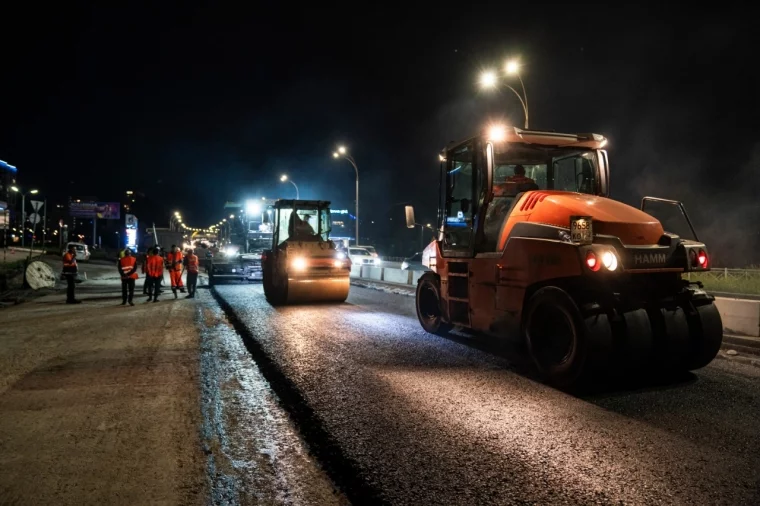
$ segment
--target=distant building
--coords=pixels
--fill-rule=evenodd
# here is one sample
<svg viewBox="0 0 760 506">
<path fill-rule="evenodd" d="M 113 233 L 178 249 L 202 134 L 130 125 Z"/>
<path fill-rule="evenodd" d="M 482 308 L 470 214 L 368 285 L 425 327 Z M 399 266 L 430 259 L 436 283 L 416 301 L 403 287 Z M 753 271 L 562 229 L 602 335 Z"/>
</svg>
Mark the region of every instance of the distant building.
<svg viewBox="0 0 760 506">
<path fill-rule="evenodd" d="M 8 223 L 13 223 L 13 210 L 15 207 L 17 197 L 16 192 L 11 191 L 11 186 L 16 185 L 17 171 L 17 167 L 0 160 L 0 230 L 2 230 L 2 237 L 0 241 L 4 247 L 9 226 Z"/>
</svg>

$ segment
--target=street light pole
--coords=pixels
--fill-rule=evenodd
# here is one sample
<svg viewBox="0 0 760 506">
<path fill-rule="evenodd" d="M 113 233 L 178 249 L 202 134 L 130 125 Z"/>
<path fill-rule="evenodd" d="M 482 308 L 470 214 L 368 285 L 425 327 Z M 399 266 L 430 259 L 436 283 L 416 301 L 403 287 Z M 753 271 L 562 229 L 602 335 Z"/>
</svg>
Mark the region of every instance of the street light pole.
<svg viewBox="0 0 760 506">
<path fill-rule="evenodd" d="M 296 192 L 296 200 L 300 200 L 300 198 L 299 191 L 297 186 L 293 181 L 292 179 L 289 179 L 287 175 L 282 175 L 280 179 L 281 182 L 289 181 L 295 188 Z"/>
<path fill-rule="evenodd" d="M 349 161 L 355 170 L 356 178 L 356 186 L 355 207 L 356 229 L 355 233 L 356 237 L 355 242 L 356 246 L 360 244 L 359 233 L 359 177 L 358 168 L 356 163 L 352 156 L 348 154 L 344 146 L 339 147 L 337 152 L 333 153 L 334 158 L 342 157 Z"/>
<path fill-rule="evenodd" d="M 525 85 L 519 73 L 519 63 L 514 60 L 509 60 L 504 68 L 507 75 L 516 75 L 521 85 L 522 94 L 509 84 L 501 83 L 515 94 L 520 102 L 523 109 L 525 119 L 524 128 L 529 130 L 529 113 L 528 102 Z M 495 88 L 499 83 L 495 71 L 486 71 L 481 74 L 480 83 L 482 88 L 489 89 Z"/>
</svg>

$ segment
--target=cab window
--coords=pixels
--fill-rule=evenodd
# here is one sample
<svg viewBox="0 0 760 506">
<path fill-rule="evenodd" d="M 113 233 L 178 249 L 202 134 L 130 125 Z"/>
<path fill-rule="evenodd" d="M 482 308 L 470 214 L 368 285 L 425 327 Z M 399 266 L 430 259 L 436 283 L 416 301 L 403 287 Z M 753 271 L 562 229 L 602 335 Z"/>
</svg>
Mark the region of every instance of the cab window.
<svg viewBox="0 0 760 506">
<path fill-rule="evenodd" d="M 445 211 L 445 227 L 446 231 L 445 238 L 446 246 L 458 249 L 469 248 L 471 240 L 471 233 L 473 225 L 474 206 L 472 201 L 474 193 L 474 152 L 472 143 L 468 143 L 449 152 L 446 174 L 446 185 L 447 189 Z"/>
</svg>

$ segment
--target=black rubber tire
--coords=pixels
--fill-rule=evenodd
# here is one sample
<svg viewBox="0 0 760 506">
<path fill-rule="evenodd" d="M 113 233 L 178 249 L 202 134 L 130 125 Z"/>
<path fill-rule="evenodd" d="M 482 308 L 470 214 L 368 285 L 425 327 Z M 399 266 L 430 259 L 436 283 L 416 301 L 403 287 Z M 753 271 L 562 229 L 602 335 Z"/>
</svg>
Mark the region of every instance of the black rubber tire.
<svg viewBox="0 0 760 506">
<path fill-rule="evenodd" d="M 648 311 L 652 327 L 655 349 L 655 364 L 664 371 L 686 371 L 690 342 L 690 331 L 687 317 L 682 307 L 675 308 L 653 308 Z"/>
<path fill-rule="evenodd" d="M 523 332 L 529 354 L 539 373 L 548 383 L 560 388 L 569 388 L 578 383 L 584 373 L 589 348 L 584 320 L 579 309 L 569 294 L 559 287 L 545 287 L 540 289 L 528 300 L 523 315 Z"/>
<path fill-rule="evenodd" d="M 434 273 L 425 273 L 419 279 L 416 290 L 415 303 L 418 319 L 423 329 L 430 333 L 442 336 L 446 335 L 452 330 L 453 325 L 443 321 L 442 300 L 440 288 L 440 278 Z"/>
<path fill-rule="evenodd" d="M 714 303 L 710 303 L 696 307 L 696 314 L 690 316 L 689 320 L 690 336 L 690 347 L 686 365 L 688 370 L 693 370 L 702 368 L 709 364 L 717 355 L 722 344 L 723 330 L 722 320 L 719 312 Z"/>
<path fill-rule="evenodd" d="M 647 369 L 652 365 L 653 357 L 653 334 L 651 321 L 645 309 L 638 309 L 621 314 L 622 323 L 618 330 L 623 333 L 615 336 L 621 346 L 618 350 L 617 362 L 619 366 L 631 371 L 642 371 Z"/>
<path fill-rule="evenodd" d="M 264 278 L 263 283 L 265 296 L 268 302 L 273 306 L 280 306 L 285 304 L 287 300 L 287 279 L 283 287 L 282 280 L 276 279 L 274 261 L 266 261 L 264 268 Z"/>
</svg>

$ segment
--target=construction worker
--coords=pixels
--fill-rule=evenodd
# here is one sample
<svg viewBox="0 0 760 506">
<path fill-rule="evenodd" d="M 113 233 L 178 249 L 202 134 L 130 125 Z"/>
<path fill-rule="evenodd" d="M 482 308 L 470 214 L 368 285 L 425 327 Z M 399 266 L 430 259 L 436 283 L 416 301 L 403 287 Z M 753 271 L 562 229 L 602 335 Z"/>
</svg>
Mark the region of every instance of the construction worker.
<svg viewBox="0 0 760 506">
<path fill-rule="evenodd" d="M 146 282 L 148 285 L 148 297 L 147 302 L 158 302 L 158 298 L 161 292 L 161 279 L 163 278 L 164 260 L 159 254 L 158 248 L 151 248 L 148 253 L 148 257 L 146 261 Z"/>
<path fill-rule="evenodd" d="M 197 282 L 199 271 L 199 258 L 194 253 L 192 249 L 188 249 L 185 258 L 187 273 L 187 280 L 188 294 L 185 298 L 194 298 L 195 296 Z"/>
<path fill-rule="evenodd" d="M 63 261 L 62 276 L 67 282 L 67 304 L 77 304 L 82 302 L 80 300 L 75 299 L 75 287 L 78 270 L 76 259 L 76 247 L 73 243 L 68 246 L 68 251 L 63 256 Z"/>
<path fill-rule="evenodd" d="M 506 178 L 506 182 L 510 183 L 525 184 L 535 184 L 535 181 L 531 178 L 525 176 L 526 171 L 522 165 L 519 164 L 514 167 L 514 175 L 510 176 Z"/>
<path fill-rule="evenodd" d="M 177 290 L 179 290 L 183 293 L 185 293 L 184 287 L 182 281 L 182 276 L 183 256 L 181 250 L 176 245 L 172 245 L 171 250 L 166 256 L 166 263 L 170 274 L 171 288 L 176 299 L 178 297 Z"/>
<path fill-rule="evenodd" d="M 124 256 L 118 260 L 118 270 L 121 276 L 122 292 L 122 305 L 126 305 L 128 301 L 130 306 L 134 306 L 133 300 L 135 284 L 135 280 L 138 278 L 137 267 L 137 259 L 132 255 L 132 251 L 127 247 L 124 251 Z"/>
</svg>

